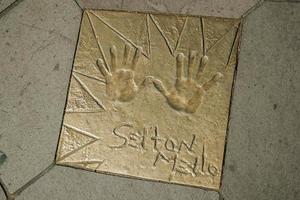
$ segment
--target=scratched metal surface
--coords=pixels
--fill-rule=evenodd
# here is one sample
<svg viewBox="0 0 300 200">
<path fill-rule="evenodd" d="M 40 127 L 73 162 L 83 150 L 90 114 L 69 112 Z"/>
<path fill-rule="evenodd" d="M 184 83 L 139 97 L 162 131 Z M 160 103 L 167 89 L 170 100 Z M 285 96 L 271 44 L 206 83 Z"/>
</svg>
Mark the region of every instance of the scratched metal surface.
<svg viewBox="0 0 300 200">
<path fill-rule="evenodd" d="M 57 164 L 75 167 L 103 173 L 116 174 L 123 176 L 133 177 L 214 189 L 219 189 L 221 180 L 223 157 L 230 99 L 240 30 L 239 19 L 226 19 L 222 18 L 121 12 L 114 11 L 86 10 L 83 15 L 80 33 L 63 122 L 56 159 Z"/>
</svg>

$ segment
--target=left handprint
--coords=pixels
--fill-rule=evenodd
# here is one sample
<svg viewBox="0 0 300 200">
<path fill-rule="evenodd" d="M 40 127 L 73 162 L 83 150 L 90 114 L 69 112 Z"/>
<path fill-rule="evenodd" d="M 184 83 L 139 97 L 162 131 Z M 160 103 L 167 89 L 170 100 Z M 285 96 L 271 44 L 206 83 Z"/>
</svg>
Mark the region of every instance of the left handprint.
<svg viewBox="0 0 300 200">
<path fill-rule="evenodd" d="M 108 96 L 111 100 L 116 101 L 126 102 L 131 101 L 135 97 L 137 93 L 139 88 L 134 79 L 135 77 L 135 69 L 137 65 L 139 59 L 141 55 L 141 49 L 137 47 L 132 60 L 130 64 L 129 63 L 129 55 L 132 48 L 126 43 L 125 47 L 122 64 L 118 63 L 117 56 L 117 50 L 115 46 L 111 46 L 110 50 L 111 66 L 105 66 L 104 62 L 101 58 L 97 59 L 97 64 L 106 81 L 106 92 Z M 129 67 L 125 68 L 128 65 L 130 65 Z"/>
</svg>

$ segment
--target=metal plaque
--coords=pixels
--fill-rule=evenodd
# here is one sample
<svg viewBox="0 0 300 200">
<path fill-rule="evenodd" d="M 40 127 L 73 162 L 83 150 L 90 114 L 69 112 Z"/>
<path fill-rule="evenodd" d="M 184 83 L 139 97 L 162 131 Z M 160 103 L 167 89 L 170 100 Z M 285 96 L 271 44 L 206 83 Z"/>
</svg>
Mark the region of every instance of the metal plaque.
<svg viewBox="0 0 300 200">
<path fill-rule="evenodd" d="M 86 10 L 83 15 L 76 54 L 72 73 L 56 159 L 57 164 L 75 167 L 98 172 L 158 181 L 216 189 L 220 186 L 227 124 L 232 86 L 236 62 L 240 31 L 240 20 L 209 17 L 139 13 L 96 10 Z"/>
</svg>

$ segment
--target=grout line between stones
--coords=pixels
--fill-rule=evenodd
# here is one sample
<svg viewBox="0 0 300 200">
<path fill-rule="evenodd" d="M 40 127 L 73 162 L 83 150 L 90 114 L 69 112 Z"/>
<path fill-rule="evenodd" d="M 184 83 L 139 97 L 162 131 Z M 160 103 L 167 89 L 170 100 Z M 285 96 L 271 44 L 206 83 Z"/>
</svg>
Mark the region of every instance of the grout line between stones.
<svg viewBox="0 0 300 200">
<path fill-rule="evenodd" d="M 224 196 L 219 192 L 219 200 L 225 200 Z"/>
<path fill-rule="evenodd" d="M 0 176 L 0 186 L 2 189 L 4 193 L 7 200 L 9 200 L 13 199 L 13 198 L 6 185 Z"/>
<path fill-rule="evenodd" d="M 10 193 L 6 185 L 0 176 L 0 185 L 2 189 L 3 190 L 7 200 L 15 200 L 15 198 L 21 194 L 21 193 L 31 185 L 34 183 L 50 171 L 55 165 L 55 161 L 53 161 L 48 167 L 43 170 L 38 174 L 31 179 L 26 183 L 14 192 L 12 193 Z"/>
<path fill-rule="evenodd" d="M 122 0 L 121 5 L 121 9 L 123 9 L 124 4 L 124 0 Z"/>
<path fill-rule="evenodd" d="M 268 2 L 283 3 L 300 3 L 300 0 L 266 0 L 264 1 Z"/>
<path fill-rule="evenodd" d="M 246 17 L 250 14 L 255 10 L 261 6 L 264 2 L 264 0 L 259 0 L 257 3 L 250 8 L 243 14 L 242 14 L 241 18 L 245 18 Z"/>
<path fill-rule="evenodd" d="M 79 8 L 83 11 L 85 9 L 82 7 L 81 6 L 78 1 L 79 0 L 73 0 Z"/>
<path fill-rule="evenodd" d="M 31 185 L 34 183 L 50 171 L 55 165 L 55 161 L 53 161 L 48 167 L 43 170 L 37 175 L 30 180 L 21 187 L 15 191 L 12 195 L 14 196 L 12 197 L 15 197 L 19 195 L 26 189 Z"/>
<path fill-rule="evenodd" d="M 5 8 L 5 9 L 0 12 L 0 19 L 2 17 L 6 14 L 11 10 L 17 6 L 17 5 L 23 1 L 25 0 L 17 0 L 15 1 Z"/>
</svg>

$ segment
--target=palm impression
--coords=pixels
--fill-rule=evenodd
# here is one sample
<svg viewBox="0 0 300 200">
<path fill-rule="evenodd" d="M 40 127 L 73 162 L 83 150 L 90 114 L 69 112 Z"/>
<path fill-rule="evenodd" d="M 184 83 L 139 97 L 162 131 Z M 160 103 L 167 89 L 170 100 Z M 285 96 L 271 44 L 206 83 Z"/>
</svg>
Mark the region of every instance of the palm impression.
<svg viewBox="0 0 300 200">
<path fill-rule="evenodd" d="M 187 68 L 187 76 L 184 75 L 184 62 L 185 58 L 184 54 L 180 53 L 177 55 L 176 62 L 177 69 L 176 76 L 176 81 L 174 87 L 168 90 L 165 86 L 164 83 L 157 79 L 154 79 L 153 83 L 156 88 L 166 99 L 169 105 L 176 110 L 181 111 L 188 113 L 194 113 L 201 104 L 202 98 L 209 89 L 223 76 L 221 73 L 217 73 L 208 81 L 203 84 L 199 84 L 198 82 L 201 78 L 208 61 L 208 56 L 202 56 L 199 65 L 196 69 L 196 51 L 191 51 L 189 56 Z"/>
<path fill-rule="evenodd" d="M 135 53 L 131 62 L 129 62 L 129 57 L 131 49 L 132 50 L 130 46 L 126 43 L 125 47 L 122 63 L 119 63 L 117 59 L 117 50 L 115 46 L 112 46 L 110 50 L 111 63 L 111 67 L 105 66 L 103 60 L 99 58 L 97 61 L 97 64 L 102 74 L 105 78 L 106 82 L 106 92 L 109 98 L 115 101 L 117 100 L 122 102 L 126 102 L 131 101 L 135 97 L 138 90 L 138 86 L 134 80 L 135 74 L 135 69 L 137 65 L 139 59 L 141 55 L 141 49 L 137 47 Z"/>
</svg>

